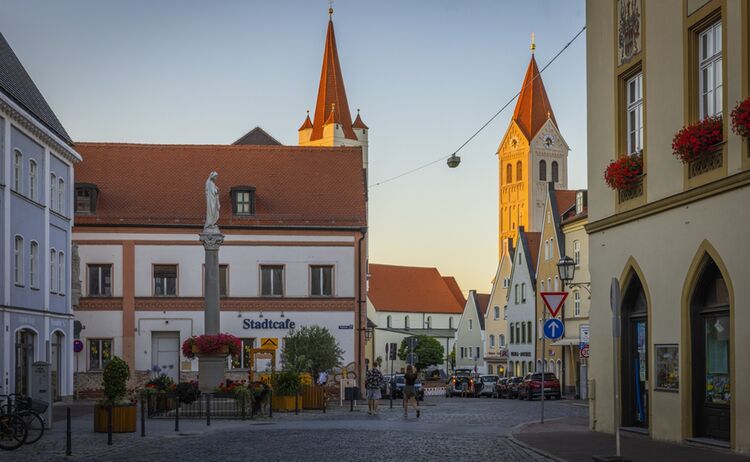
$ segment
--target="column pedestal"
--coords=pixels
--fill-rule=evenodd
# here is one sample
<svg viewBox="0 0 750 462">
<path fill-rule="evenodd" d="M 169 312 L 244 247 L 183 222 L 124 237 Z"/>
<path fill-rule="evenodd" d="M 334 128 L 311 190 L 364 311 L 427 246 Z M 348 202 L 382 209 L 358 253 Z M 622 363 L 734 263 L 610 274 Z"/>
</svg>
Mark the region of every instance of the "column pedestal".
<svg viewBox="0 0 750 462">
<path fill-rule="evenodd" d="M 224 375 L 227 364 L 227 358 L 226 354 L 197 354 L 199 361 L 199 372 L 198 379 L 200 392 L 209 393 L 214 392 L 217 387 L 224 382 Z"/>
<path fill-rule="evenodd" d="M 218 228 L 205 230 L 199 236 L 205 250 L 204 285 L 205 302 L 204 307 L 204 334 L 213 335 L 220 333 L 220 306 L 219 249 L 224 239 L 224 235 L 219 232 Z M 226 355 L 204 355 L 199 356 L 199 388 L 205 392 L 212 392 L 218 385 L 224 381 L 224 370 L 226 366 Z"/>
</svg>

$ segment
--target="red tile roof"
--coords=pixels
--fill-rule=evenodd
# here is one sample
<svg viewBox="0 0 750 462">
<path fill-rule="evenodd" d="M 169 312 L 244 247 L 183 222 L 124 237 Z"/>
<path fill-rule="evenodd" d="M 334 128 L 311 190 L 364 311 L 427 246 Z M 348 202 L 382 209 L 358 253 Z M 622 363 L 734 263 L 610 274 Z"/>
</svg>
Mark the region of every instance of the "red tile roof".
<svg viewBox="0 0 750 462">
<path fill-rule="evenodd" d="M 556 199 L 558 209 L 555 213 L 562 214 L 569 209 L 575 205 L 577 192 L 576 190 L 555 190 L 554 192 Z"/>
<path fill-rule="evenodd" d="M 307 129 L 313 128 L 313 126 L 309 116 L 309 110 L 308 112 L 305 120 L 298 130 L 299 131 L 301 131 Z"/>
<path fill-rule="evenodd" d="M 310 140 L 314 141 L 322 138 L 324 125 L 326 125 L 332 112 L 334 112 L 333 122 L 340 124 L 346 138 L 356 140 L 357 138 L 353 130 L 351 116 L 345 90 L 344 83 L 338 56 L 334 31 L 332 20 L 329 20 L 317 100 L 313 122 L 313 130 Z"/>
<path fill-rule="evenodd" d="M 95 184 L 100 190 L 95 215 L 76 215 L 74 224 L 133 224 L 202 225 L 205 218 L 204 183 L 212 169 L 218 172 L 217 184 L 220 189 L 220 226 L 278 226 L 355 227 L 366 226 L 365 189 L 361 149 L 357 147 L 315 147 L 228 145 L 159 145 L 80 142 L 75 145 L 85 160 L 76 168 L 76 182 Z M 241 184 L 255 187 L 256 215 L 248 217 L 233 216 L 230 189 Z"/>
<path fill-rule="evenodd" d="M 556 122 L 552 108 L 547 96 L 546 91 L 533 54 L 531 58 L 514 112 L 513 119 L 523 132 L 530 141 L 549 118 L 556 124 Z"/>
<path fill-rule="evenodd" d="M 476 300 L 478 304 L 478 307 L 481 312 L 481 318 L 483 319 L 486 315 L 490 300 L 490 294 L 476 293 Z"/>
<path fill-rule="evenodd" d="M 464 297 L 458 284 L 454 277 L 450 276 L 443 276 L 443 279 L 448 286 L 451 291 L 456 298 L 456 299 L 461 305 L 465 305 L 466 301 L 465 297 Z"/>
<path fill-rule="evenodd" d="M 450 286 L 435 268 L 401 266 L 377 264 L 369 264 L 369 270 L 370 274 L 368 296 L 377 311 L 405 312 L 446 313 L 462 314 L 465 304 L 460 303 Z"/>
<path fill-rule="evenodd" d="M 536 268 L 537 264 L 540 247 L 541 237 L 541 232 L 525 232 L 527 242 L 529 247 L 527 250 L 529 254 L 533 268 Z"/>
<path fill-rule="evenodd" d="M 358 109 L 357 114 L 357 115 L 353 124 L 352 123 L 352 128 L 362 129 L 366 129 L 370 128 L 366 125 L 365 125 L 361 118 Z"/>
</svg>

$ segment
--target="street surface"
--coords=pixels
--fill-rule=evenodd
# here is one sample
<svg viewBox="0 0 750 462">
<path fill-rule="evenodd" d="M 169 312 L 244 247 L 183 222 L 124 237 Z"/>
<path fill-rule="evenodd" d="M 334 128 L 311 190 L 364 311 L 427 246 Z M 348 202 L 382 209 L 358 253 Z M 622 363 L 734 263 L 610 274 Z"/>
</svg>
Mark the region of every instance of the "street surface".
<svg viewBox="0 0 750 462">
<path fill-rule="evenodd" d="M 223 460 L 274 460 L 356 461 L 423 460 L 433 457 L 437 460 L 456 459 L 548 461 L 546 457 L 526 448 L 509 437 L 513 427 L 539 418 L 540 402 L 489 399 L 428 397 L 422 405 L 422 417 L 417 419 L 412 410 L 407 420 L 396 400 L 391 410 L 387 399 L 381 402 L 380 416 L 368 416 L 366 405 L 360 405 L 351 413 L 348 406 L 330 408 L 326 415 L 317 410 L 298 414 L 275 413 L 273 419 L 258 419 L 251 421 L 228 421 L 214 420 L 209 428 L 204 421 L 180 420 L 180 432 L 174 432 L 173 420 L 147 419 L 147 436 L 142 438 L 139 431 L 134 434 L 115 434 L 113 446 L 107 447 L 107 435 L 92 433 L 92 416 L 79 410 L 73 421 L 73 456 L 66 460 L 97 461 L 125 461 L 152 458 L 156 460 L 174 460 L 186 457 L 203 462 Z M 55 428 L 39 442 L 16 451 L 0 453 L 0 461 L 30 461 L 65 460 L 65 420 L 55 422 Z M 587 415 L 588 408 L 575 401 L 546 401 L 545 417 L 551 419 L 566 417 L 580 418 Z"/>
</svg>

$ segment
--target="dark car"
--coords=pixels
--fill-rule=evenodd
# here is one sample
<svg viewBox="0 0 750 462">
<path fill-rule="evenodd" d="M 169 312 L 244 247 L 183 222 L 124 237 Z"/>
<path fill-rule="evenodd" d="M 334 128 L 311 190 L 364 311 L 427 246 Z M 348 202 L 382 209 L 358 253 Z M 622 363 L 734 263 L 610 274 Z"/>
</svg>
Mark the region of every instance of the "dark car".
<svg viewBox="0 0 750 462">
<path fill-rule="evenodd" d="M 504 392 L 502 397 L 509 398 L 517 398 L 519 394 L 519 389 L 523 379 L 522 377 L 512 377 L 507 380 Z"/>
<path fill-rule="evenodd" d="M 495 385 L 495 397 L 498 398 L 504 398 L 507 386 L 509 379 L 508 377 L 500 377 Z"/>
<path fill-rule="evenodd" d="M 394 395 L 394 399 L 399 399 L 404 397 L 405 378 L 404 374 L 395 374 L 395 386 L 393 386 Z M 424 390 L 421 381 L 418 379 L 416 379 L 415 384 L 415 390 L 416 398 L 419 402 L 424 400 Z"/>
<path fill-rule="evenodd" d="M 554 373 L 544 373 L 544 380 L 542 386 L 542 373 L 538 372 L 528 374 L 523 381 L 519 389 L 518 398 L 531 400 L 541 397 L 543 392 L 545 397 L 549 396 L 557 399 L 561 399 L 561 388 L 560 383 Z"/>
</svg>

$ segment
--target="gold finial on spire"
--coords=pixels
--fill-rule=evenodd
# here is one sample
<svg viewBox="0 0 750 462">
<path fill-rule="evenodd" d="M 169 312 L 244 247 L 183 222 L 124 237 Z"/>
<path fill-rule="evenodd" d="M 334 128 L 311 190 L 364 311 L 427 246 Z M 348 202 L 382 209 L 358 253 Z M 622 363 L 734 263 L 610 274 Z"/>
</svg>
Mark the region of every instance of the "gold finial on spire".
<svg viewBox="0 0 750 462">
<path fill-rule="evenodd" d="M 329 19 L 332 19 L 332 15 L 334 11 L 332 6 L 333 4 L 333 0 L 329 0 L 328 3 L 329 3 L 329 7 L 328 11 L 329 15 Z"/>
<path fill-rule="evenodd" d="M 535 41 L 535 35 L 533 31 L 531 34 L 531 42 L 530 49 L 532 53 L 533 54 L 536 48 Z"/>
</svg>

